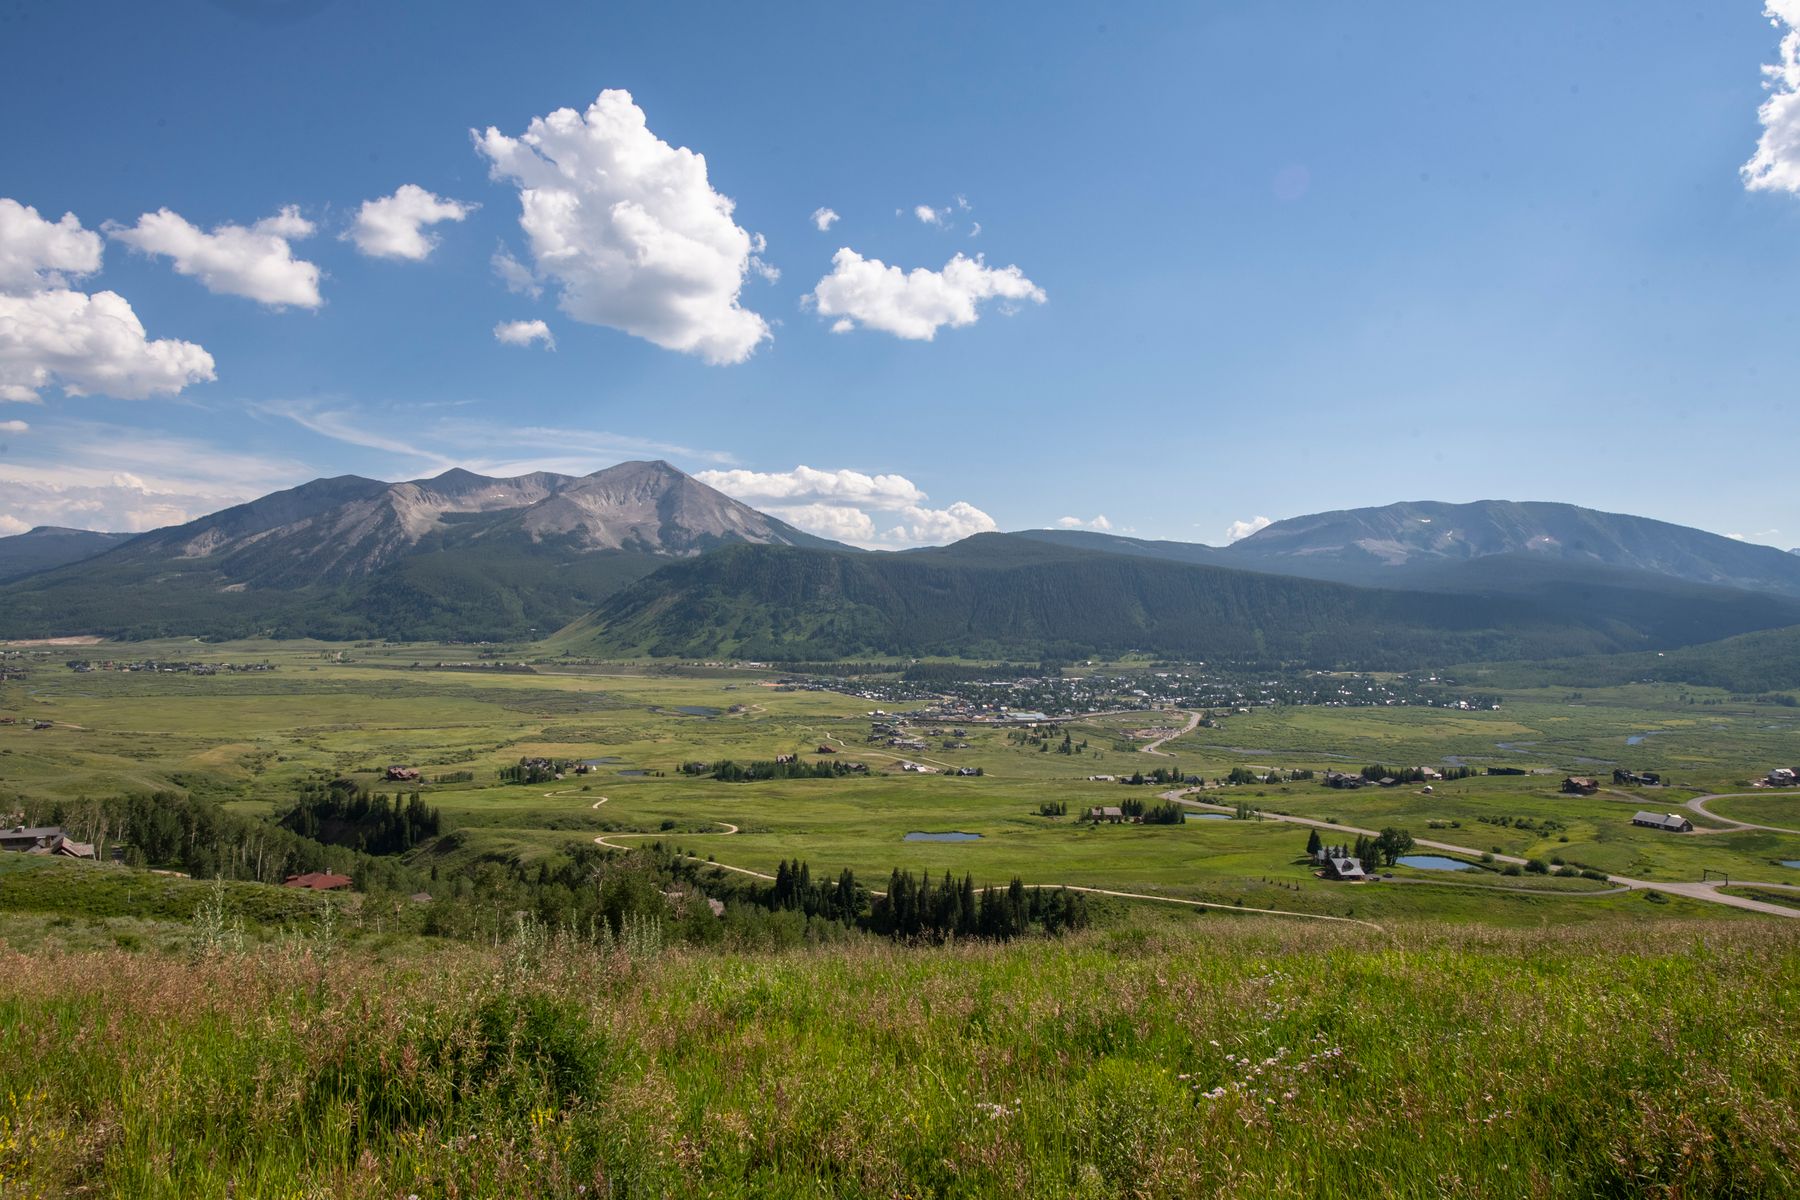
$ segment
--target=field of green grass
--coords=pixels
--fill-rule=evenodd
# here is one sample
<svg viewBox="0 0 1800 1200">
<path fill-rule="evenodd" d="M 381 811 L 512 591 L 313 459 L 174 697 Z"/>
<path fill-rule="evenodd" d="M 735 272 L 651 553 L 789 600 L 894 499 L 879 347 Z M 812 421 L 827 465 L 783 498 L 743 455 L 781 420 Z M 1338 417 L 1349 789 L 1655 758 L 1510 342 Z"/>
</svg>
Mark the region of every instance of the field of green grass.
<svg viewBox="0 0 1800 1200">
<path fill-rule="evenodd" d="M 1625 951 L 1607 928 L 1475 931 L 1409 924 L 1387 932 L 1219 916 L 1041 941 L 923 951 L 870 944 L 784 955 L 594 950 L 539 937 L 500 947 L 352 949 L 297 942 L 189 957 L 120 950 L 22 954 L 0 948 L 0 1059 L 9 1064 L 0 1109 L 0 1192 L 158 1197 L 786 1197 L 1793 1196 L 1800 1178 L 1800 927 L 1674 922 Z"/>
<path fill-rule="evenodd" d="M 1331 707 L 1256 709 L 1167 742 L 1164 757 L 1136 752 L 1131 730 L 1183 724 L 1181 714 L 1133 713 L 1068 723 L 1084 753 L 1065 755 L 1013 740 L 1000 727 L 968 725 L 963 739 L 927 735 L 927 751 L 896 751 L 868 741 L 870 701 L 837 693 L 775 689 L 770 673 L 733 668 L 538 663 L 533 670 L 498 669 L 529 654 L 529 648 L 187 642 L 114 649 L 138 657 L 274 663 L 272 673 L 203 675 L 66 670 L 63 658 L 105 656 L 98 647 L 34 650 L 24 677 L 0 683 L 0 713 L 25 719 L 0 729 L 0 807 L 8 794 L 77 803 L 81 796 L 168 788 L 216 800 L 243 814 L 282 812 L 304 779 L 346 774 L 377 788 L 383 767 L 403 763 L 431 775 L 468 771 L 474 780 L 425 788 L 455 832 L 422 859 L 450 870 L 486 859 L 551 862 L 576 843 L 611 834 L 615 845 L 650 839 L 760 874 L 796 857 L 827 873 L 850 867 L 876 887 L 893 867 L 973 875 L 978 883 L 1067 884 L 1215 903 L 1382 920 L 1430 916 L 1508 924 L 1688 916 L 1701 902 L 1648 903 L 1583 882 L 1396 869 L 1397 885 L 1344 886 L 1317 880 L 1301 857 L 1307 831 L 1273 821 L 1191 821 L 1182 826 L 1087 826 L 1074 818 L 1087 807 L 1131 796 L 1155 802 L 1154 790 L 1087 781 L 1166 765 L 1216 778 L 1235 766 L 1327 769 L 1369 762 L 1516 765 L 1544 773 L 1348 793 L 1308 783 L 1207 790 L 1196 798 L 1372 828 L 1399 824 L 1422 838 L 1659 881 L 1686 882 L 1716 870 L 1738 880 L 1780 882 L 1800 854 L 1800 834 L 1712 831 L 1676 836 L 1630 826 L 1636 807 L 1673 807 L 1703 789 L 1728 789 L 1784 755 L 1800 714 L 1774 705 L 1685 703 L 1689 693 L 1665 685 L 1508 694 L 1499 711 Z M 681 762 L 765 759 L 798 751 L 804 760 L 859 760 L 871 767 L 868 777 L 734 784 L 680 775 Z M 1662 771 L 1681 787 L 1567 798 L 1554 789 L 1565 770 L 1610 775 L 1610 762 Z M 496 772 L 526 755 L 599 760 L 595 773 L 535 787 L 499 786 Z M 899 772 L 901 755 L 934 767 L 980 767 L 978 779 Z M 980 833 L 968 842 L 905 842 L 913 831 Z M 1046 800 L 1067 805 L 1067 818 L 1037 815 Z"/>
</svg>

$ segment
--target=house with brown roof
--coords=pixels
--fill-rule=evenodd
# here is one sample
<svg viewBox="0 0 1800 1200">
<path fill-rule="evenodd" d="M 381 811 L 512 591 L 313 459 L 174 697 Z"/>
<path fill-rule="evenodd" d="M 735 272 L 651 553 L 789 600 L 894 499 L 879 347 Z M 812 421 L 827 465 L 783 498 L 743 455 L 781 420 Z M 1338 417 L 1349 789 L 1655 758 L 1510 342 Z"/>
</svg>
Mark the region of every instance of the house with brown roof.
<svg viewBox="0 0 1800 1200">
<path fill-rule="evenodd" d="M 338 890 L 350 887 L 353 881 L 350 877 L 329 872 L 311 872 L 289 876 L 283 881 L 285 887 L 322 891 Z"/>
</svg>

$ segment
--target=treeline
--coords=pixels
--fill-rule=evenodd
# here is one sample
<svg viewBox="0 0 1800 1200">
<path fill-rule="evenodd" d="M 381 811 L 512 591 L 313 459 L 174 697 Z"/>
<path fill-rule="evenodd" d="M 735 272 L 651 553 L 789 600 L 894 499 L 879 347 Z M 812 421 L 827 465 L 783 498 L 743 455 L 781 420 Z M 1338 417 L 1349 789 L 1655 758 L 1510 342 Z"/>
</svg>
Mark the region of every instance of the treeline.
<svg viewBox="0 0 1800 1200">
<path fill-rule="evenodd" d="M 1060 678 L 1061 664 L 1056 662 L 1024 663 L 1002 663 L 994 665 L 975 665 L 946 662 L 927 662 L 910 665 L 901 675 L 903 681 L 930 684 L 946 684 L 964 682 L 1002 682 L 1025 678 Z"/>
<path fill-rule="evenodd" d="M 441 816 L 416 792 L 406 797 L 372 793 L 353 780 L 340 778 L 328 783 L 305 783 L 295 807 L 280 819 L 281 827 L 309 839 L 378 856 L 402 854 L 441 832 Z"/>
<path fill-rule="evenodd" d="M 897 663 L 839 661 L 835 662 L 777 661 L 770 664 L 774 669 L 787 674 L 838 677 L 850 677 L 874 675 L 891 675 L 901 671 L 901 666 Z"/>
<path fill-rule="evenodd" d="M 26 818 L 36 823 L 61 825 L 75 838 L 95 843 L 97 856 L 105 860 L 118 847 L 126 865 L 175 870 L 199 879 L 219 878 L 278 884 L 291 875 L 324 870 L 349 876 L 358 890 L 410 893 L 422 887 L 422 876 L 394 859 L 374 856 L 347 847 L 327 845 L 266 820 L 229 812 L 211 800 L 166 791 L 72 801 L 26 801 Z"/>
<path fill-rule="evenodd" d="M 1424 767 L 1393 767 L 1377 763 L 1363 767 L 1360 772 L 1363 779 L 1375 782 L 1390 778 L 1402 783 L 1421 783 L 1429 780 Z M 1444 769 L 1439 776 L 1444 780 L 1459 780 L 1477 776 L 1477 770 L 1467 766 L 1455 766 Z"/>
<path fill-rule="evenodd" d="M 595 941 L 654 926 L 663 941 L 781 948 L 871 934 L 905 942 L 941 942 L 953 939 L 1005 940 L 1033 934 L 1054 935 L 1086 927 L 1091 920 L 1086 897 L 1064 889 L 1029 889 L 1016 879 L 1006 888 L 977 888 L 967 875 L 959 883 L 946 874 L 940 882 L 895 869 L 885 896 L 875 896 L 848 869 L 815 879 L 805 861 L 782 861 L 770 883 L 726 874 L 661 842 L 622 853 L 583 845 L 558 858 L 530 865 L 490 860 L 435 885 L 436 899 L 426 911 L 425 933 L 468 938 L 503 936 L 521 917 Z"/>
<path fill-rule="evenodd" d="M 723 782 L 748 782 L 774 780 L 832 778 L 864 773 L 856 764 L 833 760 L 823 760 L 807 763 L 791 757 L 740 763 L 730 759 L 712 763 L 694 762 L 683 763 L 680 769 L 683 774 L 708 777 Z"/>
</svg>

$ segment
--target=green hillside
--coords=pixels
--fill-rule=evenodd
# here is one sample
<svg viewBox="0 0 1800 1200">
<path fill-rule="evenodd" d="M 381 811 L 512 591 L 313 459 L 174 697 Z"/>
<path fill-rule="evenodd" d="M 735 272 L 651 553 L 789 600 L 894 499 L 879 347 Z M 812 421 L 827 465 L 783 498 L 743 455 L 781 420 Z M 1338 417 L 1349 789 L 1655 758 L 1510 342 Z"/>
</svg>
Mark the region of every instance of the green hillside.
<svg viewBox="0 0 1800 1200">
<path fill-rule="evenodd" d="M 1800 626 L 1753 632 L 1709 643 L 1664 651 L 1587 657 L 1492 668 L 1489 673 L 1496 680 L 1519 686 L 1601 686 L 1648 680 L 1720 688 L 1744 694 L 1800 690 Z"/>
<path fill-rule="evenodd" d="M 1009 535 L 987 534 L 941 549 L 898 555 L 847 555 L 776 546 L 737 546 L 663 568 L 620 592 L 557 640 L 563 648 L 610 654 L 804 658 L 883 654 L 1076 657 L 1139 650 L 1173 657 L 1292 662 L 1386 668 L 1434 662 L 1535 658 L 1670 647 L 1797 621 L 1792 600 L 1631 576 L 1595 590 L 1545 588 L 1513 595 L 1391 591 L 1060 547 Z"/>
</svg>

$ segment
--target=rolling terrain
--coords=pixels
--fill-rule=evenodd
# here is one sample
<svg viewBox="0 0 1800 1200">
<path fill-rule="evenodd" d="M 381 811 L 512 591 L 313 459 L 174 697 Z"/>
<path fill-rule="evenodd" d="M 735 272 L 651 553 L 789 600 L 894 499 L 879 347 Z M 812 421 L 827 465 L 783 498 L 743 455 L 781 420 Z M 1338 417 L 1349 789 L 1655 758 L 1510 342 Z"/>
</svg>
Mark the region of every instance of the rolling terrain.
<svg viewBox="0 0 1800 1200">
<path fill-rule="evenodd" d="M 1438 662 L 1534 658 L 1674 647 L 1800 622 L 1800 603 L 1791 598 L 1682 583 L 1640 572 L 1591 573 L 1579 587 L 1514 571 L 1484 588 L 1405 591 L 1371 588 L 1059 546 L 1016 535 L 982 534 L 947 547 L 901 555 L 842 554 L 787 547 L 741 546 L 661 569 L 610 597 L 593 616 L 564 631 L 557 644 L 591 653 L 796 658 L 873 654 L 1084 657 L 1137 650 L 1169 657 L 1301 662 L 1312 665 L 1399 668 Z"/>
</svg>

